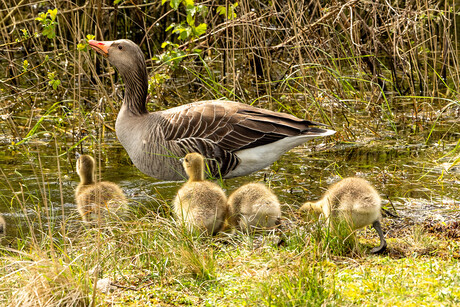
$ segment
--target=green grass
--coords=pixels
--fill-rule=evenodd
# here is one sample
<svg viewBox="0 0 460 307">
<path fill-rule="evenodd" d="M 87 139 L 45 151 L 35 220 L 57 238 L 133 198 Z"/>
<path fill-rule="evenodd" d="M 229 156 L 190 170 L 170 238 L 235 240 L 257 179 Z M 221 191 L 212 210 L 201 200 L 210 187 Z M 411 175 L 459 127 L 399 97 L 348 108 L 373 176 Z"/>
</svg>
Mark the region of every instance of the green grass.
<svg viewBox="0 0 460 307">
<path fill-rule="evenodd" d="M 399 259 L 384 258 L 368 259 L 351 267 L 344 267 L 339 269 L 336 275 L 336 286 L 341 289 L 341 297 L 346 304 L 356 304 L 361 305 L 373 304 L 394 306 L 395 305 L 404 305 L 408 306 L 421 304 L 425 306 L 430 305 L 458 305 L 460 301 L 460 276 L 458 259 L 443 259 L 423 256 L 425 257 L 410 257 Z"/>
<path fill-rule="evenodd" d="M 399 238 L 388 238 L 389 252 L 382 256 L 369 255 L 369 249 L 379 242 L 374 233 L 369 239 L 365 230 L 355 236 L 361 252 L 340 247 L 340 243 L 314 221 L 297 220 L 293 217 L 288 230 L 250 236 L 238 232 L 233 235 L 223 234 L 211 238 L 189 233 L 171 220 L 143 210 L 143 214 L 133 212 L 129 220 L 112 222 L 98 228 L 86 227 L 77 219 L 68 221 L 68 232 L 64 241 L 60 232 L 52 232 L 53 240 L 43 239 L 36 244 L 25 236 L 19 250 L 3 247 L 0 251 L 0 304 L 42 300 L 48 306 L 70 305 L 87 306 L 94 301 L 97 306 L 112 303 L 120 306 L 153 304 L 203 306 L 299 306 L 336 305 L 388 305 L 437 304 L 454 305 L 460 303 L 460 274 L 458 258 L 459 241 L 452 241 L 426 233 L 420 227 L 412 229 L 409 235 Z M 109 278 L 112 284 L 110 292 L 94 291 L 97 279 Z"/>
</svg>

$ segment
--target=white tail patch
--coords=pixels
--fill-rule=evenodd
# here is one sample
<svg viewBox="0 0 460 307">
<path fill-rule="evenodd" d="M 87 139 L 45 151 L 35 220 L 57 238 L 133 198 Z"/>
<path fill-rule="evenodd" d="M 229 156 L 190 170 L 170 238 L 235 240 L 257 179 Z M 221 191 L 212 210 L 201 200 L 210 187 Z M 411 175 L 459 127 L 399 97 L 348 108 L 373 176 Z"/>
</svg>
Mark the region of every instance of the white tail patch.
<svg viewBox="0 0 460 307">
<path fill-rule="evenodd" d="M 336 132 L 332 130 L 325 130 L 326 132 L 316 135 L 304 135 L 285 138 L 269 144 L 252 148 L 241 150 L 234 153 L 240 158 L 240 163 L 237 168 L 228 173 L 224 178 L 230 178 L 239 176 L 243 176 L 269 166 L 279 158 L 283 154 L 289 150 L 304 143 L 313 138 L 333 135 Z"/>
</svg>

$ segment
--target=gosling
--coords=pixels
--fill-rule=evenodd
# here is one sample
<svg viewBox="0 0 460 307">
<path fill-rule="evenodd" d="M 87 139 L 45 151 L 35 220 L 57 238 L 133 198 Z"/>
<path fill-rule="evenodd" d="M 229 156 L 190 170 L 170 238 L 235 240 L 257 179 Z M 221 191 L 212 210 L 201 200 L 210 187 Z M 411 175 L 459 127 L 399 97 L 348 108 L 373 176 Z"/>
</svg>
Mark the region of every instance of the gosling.
<svg viewBox="0 0 460 307">
<path fill-rule="evenodd" d="M 239 188 L 230 195 L 228 201 L 230 212 L 229 222 L 231 226 L 238 227 L 245 231 L 255 230 L 258 228 L 271 228 L 278 224 L 281 216 L 281 208 L 277 196 L 270 191 L 264 184 L 258 183 L 249 183 Z"/>
<path fill-rule="evenodd" d="M 0 236 L 4 236 L 6 233 L 6 223 L 3 217 L 0 214 Z"/>
<path fill-rule="evenodd" d="M 197 153 L 188 153 L 183 160 L 183 166 L 189 178 L 187 182 L 180 188 L 173 202 L 173 211 L 175 215 L 179 220 L 183 221 L 186 226 L 192 229 L 198 229 L 211 234 L 215 234 L 220 231 L 223 227 L 228 213 L 227 198 L 223 190 L 216 184 L 205 180 L 205 165 L 203 156 Z"/>
<path fill-rule="evenodd" d="M 81 155 L 77 153 L 76 155 L 77 159 L 76 168 L 80 178 L 80 182 L 76 189 L 75 194 L 78 212 L 79 212 L 85 222 L 97 220 L 98 214 L 110 213 L 113 214 L 119 212 L 125 212 L 127 208 L 127 201 L 123 192 L 119 186 L 114 183 L 106 181 L 98 182 L 94 182 L 95 161 L 90 155 Z"/>
<path fill-rule="evenodd" d="M 380 246 L 373 248 L 370 253 L 377 254 L 383 252 L 386 248 L 387 244 L 384 237 L 381 227 L 381 199 L 378 193 L 375 189 L 369 182 L 363 179 L 354 177 L 350 177 L 342 180 L 330 186 L 329 188 L 320 200 L 316 202 L 306 202 L 299 210 L 306 211 L 312 210 L 324 214 L 326 219 L 332 218 L 346 221 L 353 231 L 371 224 L 377 232 L 380 239 Z"/>
</svg>

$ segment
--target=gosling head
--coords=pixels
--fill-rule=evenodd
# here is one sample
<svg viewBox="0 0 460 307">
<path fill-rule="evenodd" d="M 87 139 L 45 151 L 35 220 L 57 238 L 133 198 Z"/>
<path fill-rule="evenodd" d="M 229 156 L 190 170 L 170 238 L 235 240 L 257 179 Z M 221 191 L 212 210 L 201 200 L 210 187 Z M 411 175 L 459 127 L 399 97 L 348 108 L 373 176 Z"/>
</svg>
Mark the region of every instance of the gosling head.
<svg viewBox="0 0 460 307">
<path fill-rule="evenodd" d="M 320 202 L 306 202 L 299 208 L 299 212 L 302 214 L 311 215 L 315 216 L 319 214 L 323 213 L 323 209 Z"/>
<path fill-rule="evenodd" d="M 93 180 L 94 174 L 95 162 L 93 158 L 91 156 L 87 155 L 80 155 L 78 152 L 76 155 L 77 159 L 76 168 L 82 184 L 90 184 L 94 182 Z"/>
<path fill-rule="evenodd" d="M 200 181 L 204 180 L 204 171 L 205 169 L 204 158 L 201 154 L 197 153 L 188 153 L 184 158 L 182 162 L 185 171 L 189 177 L 189 181 Z"/>
<path fill-rule="evenodd" d="M 2 216 L 0 216 L 0 236 L 2 236 L 6 234 L 6 223 Z"/>
<path fill-rule="evenodd" d="M 307 202 L 305 203 L 300 207 L 299 211 L 303 212 L 304 211 L 308 211 L 312 210 L 312 204 L 311 202 Z"/>
</svg>

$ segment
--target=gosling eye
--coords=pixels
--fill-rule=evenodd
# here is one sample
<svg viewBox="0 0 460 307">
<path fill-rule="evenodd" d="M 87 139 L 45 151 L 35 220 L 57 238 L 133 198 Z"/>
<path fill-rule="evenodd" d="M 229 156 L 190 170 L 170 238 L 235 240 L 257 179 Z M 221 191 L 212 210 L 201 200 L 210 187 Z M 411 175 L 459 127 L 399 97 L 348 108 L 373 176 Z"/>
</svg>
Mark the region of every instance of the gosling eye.
<svg viewBox="0 0 460 307">
<path fill-rule="evenodd" d="M 122 45 L 118 45 L 118 49 L 121 50 L 123 49 L 123 46 Z"/>
</svg>

